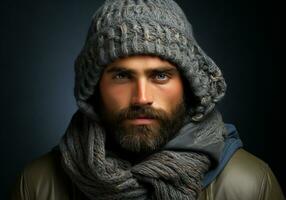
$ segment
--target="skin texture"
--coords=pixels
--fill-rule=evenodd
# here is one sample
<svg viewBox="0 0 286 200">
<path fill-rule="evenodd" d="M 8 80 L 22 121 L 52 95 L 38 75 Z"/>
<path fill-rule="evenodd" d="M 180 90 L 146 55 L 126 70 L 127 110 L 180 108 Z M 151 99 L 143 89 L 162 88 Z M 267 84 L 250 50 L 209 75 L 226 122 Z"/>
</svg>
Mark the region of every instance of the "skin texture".
<svg viewBox="0 0 286 200">
<path fill-rule="evenodd" d="M 148 152 L 153 151 L 166 142 L 174 133 L 169 130 L 177 131 L 178 128 L 181 127 L 185 110 L 184 103 L 184 92 L 182 79 L 175 65 L 167 61 L 155 56 L 143 55 L 138 55 L 124 58 L 119 58 L 105 68 L 99 83 L 99 90 L 101 98 L 101 115 L 106 125 L 115 136 L 117 142 L 121 147 L 134 152 Z"/>
</svg>

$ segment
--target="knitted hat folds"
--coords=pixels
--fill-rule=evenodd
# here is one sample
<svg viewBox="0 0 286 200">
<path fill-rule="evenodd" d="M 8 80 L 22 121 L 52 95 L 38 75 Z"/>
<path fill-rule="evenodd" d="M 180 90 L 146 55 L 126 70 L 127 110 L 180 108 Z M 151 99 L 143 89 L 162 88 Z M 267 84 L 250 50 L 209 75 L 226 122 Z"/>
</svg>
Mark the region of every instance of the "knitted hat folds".
<svg viewBox="0 0 286 200">
<path fill-rule="evenodd" d="M 75 64 L 75 73 L 76 77 L 74 90 L 76 100 L 80 110 L 89 116 L 96 119 L 97 115 L 92 105 L 88 100 L 94 93 L 104 67 L 118 58 L 134 55 L 156 55 L 175 64 L 184 77 L 188 80 L 190 88 L 198 100 L 197 104 L 191 108 L 190 113 L 192 121 L 199 121 L 214 108 L 215 104 L 224 96 L 226 89 L 226 84 L 221 72 L 217 66 L 203 51 L 196 42 L 192 32 L 192 27 L 181 8 L 172 0 L 107 0 L 94 14 L 84 47 L 77 58 Z"/>
</svg>

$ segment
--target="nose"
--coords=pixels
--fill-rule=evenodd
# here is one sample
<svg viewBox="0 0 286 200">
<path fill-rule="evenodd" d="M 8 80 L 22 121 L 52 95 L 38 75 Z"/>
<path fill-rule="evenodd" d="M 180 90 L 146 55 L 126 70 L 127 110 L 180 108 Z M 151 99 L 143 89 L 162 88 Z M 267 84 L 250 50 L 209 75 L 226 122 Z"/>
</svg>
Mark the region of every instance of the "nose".
<svg viewBox="0 0 286 200">
<path fill-rule="evenodd" d="M 135 85 L 132 97 L 131 104 L 134 105 L 152 105 L 153 103 L 153 98 L 150 86 L 149 86 L 147 81 L 143 79 L 142 80 L 138 80 Z"/>
</svg>

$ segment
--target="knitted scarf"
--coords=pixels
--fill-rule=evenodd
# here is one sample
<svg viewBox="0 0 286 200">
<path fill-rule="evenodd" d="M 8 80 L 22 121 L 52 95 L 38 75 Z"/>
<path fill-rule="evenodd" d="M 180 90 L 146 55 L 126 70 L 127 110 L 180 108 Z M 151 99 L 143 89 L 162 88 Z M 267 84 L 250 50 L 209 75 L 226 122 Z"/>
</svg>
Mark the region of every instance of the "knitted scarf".
<svg viewBox="0 0 286 200">
<path fill-rule="evenodd" d="M 145 200 L 149 199 L 166 200 L 191 200 L 198 199 L 202 186 L 203 175 L 207 172 L 211 165 L 211 160 L 207 151 L 195 151 L 194 149 L 187 151 L 167 150 L 163 148 L 137 163 L 133 165 L 129 161 L 118 156 L 116 153 L 106 149 L 105 145 L 106 135 L 104 129 L 97 123 L 78 111 L 74 115 L 65 134 L 59 144 L 62 157 L 62 166 L 70 178 L 77 186 L 89 199 L 106 200 L 117 200 L 122 199 Z M 223 136 L 225 128 L 220 115 L 217 111 L 207 116 L 207 119 L 195 124 L 191 124 L 194 128 L 192 132 L 187 133 L 193 138 L 192 142 L 196 145 L 215 148 L 221 149 L 223 145 Z"/>
</svg>

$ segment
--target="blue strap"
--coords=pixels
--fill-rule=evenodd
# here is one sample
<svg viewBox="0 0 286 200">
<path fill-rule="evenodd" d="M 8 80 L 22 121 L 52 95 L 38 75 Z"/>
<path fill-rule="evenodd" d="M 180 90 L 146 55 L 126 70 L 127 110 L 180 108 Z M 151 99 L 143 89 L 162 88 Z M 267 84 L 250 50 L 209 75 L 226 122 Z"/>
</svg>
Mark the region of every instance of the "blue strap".
<svg viewBox="0 0 286 200">
<path fill-rule="evenodd" d="M 227 163 L 235 152 L 235 151 L 243 146 L 242 142 L 239 137 L 238 133 L 234 125 L 230 124 L 225 124 L 228 131 L 227 130 L 228 133 L 225 143 L 223 151 L 220 157 L 218 166 L 215 168 L 206 173 L 203 180 L 203 184 L 202 182 L 204 188 L 208 186 L 219 174 L 224 168 Z"/>
</svg>

